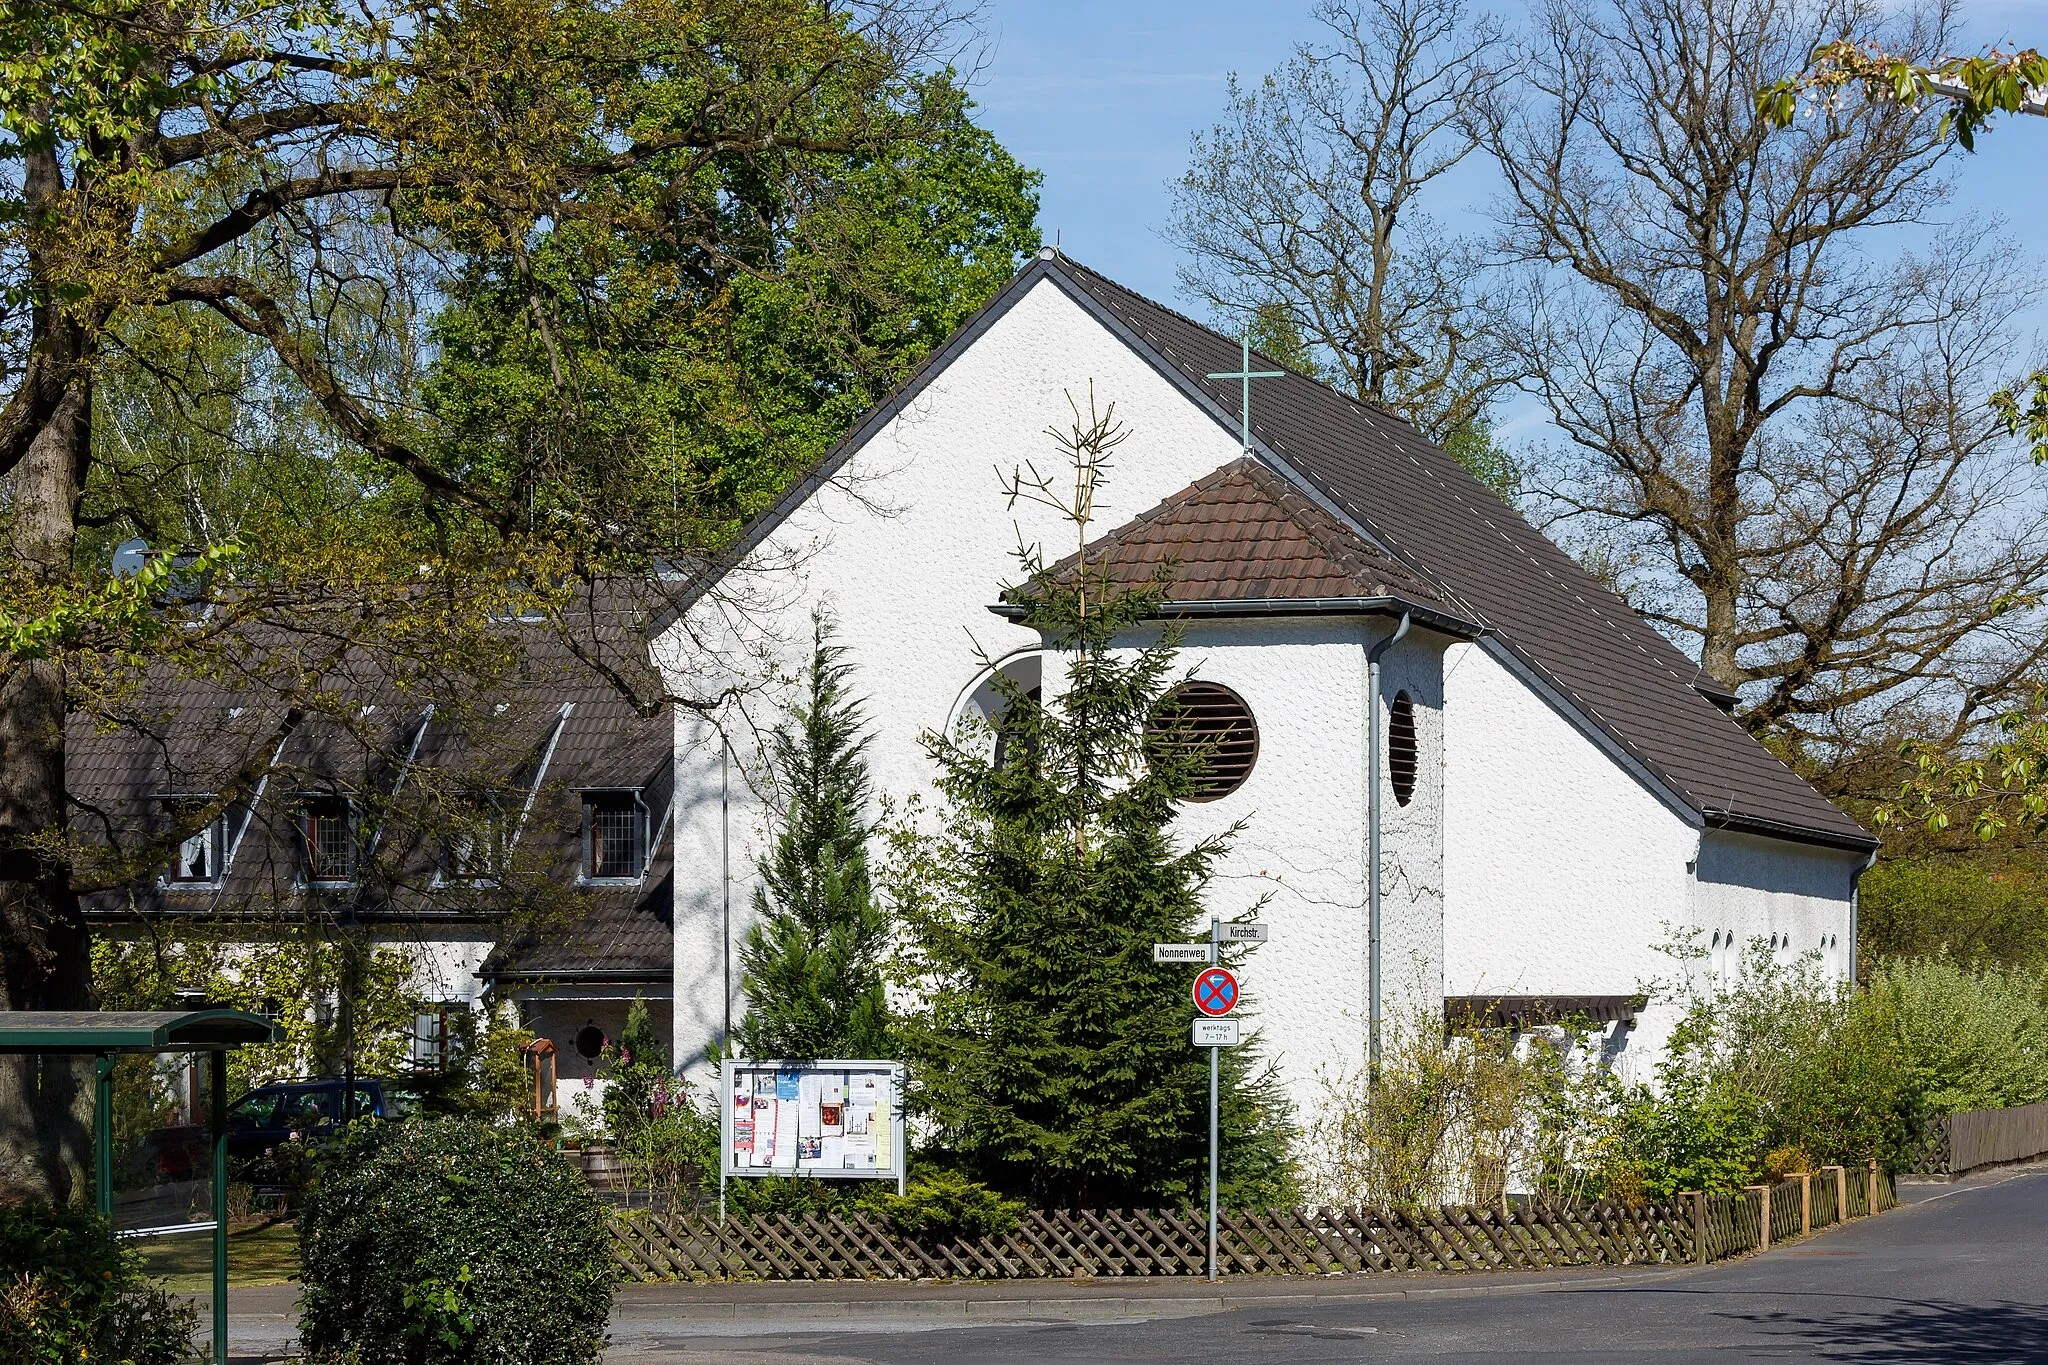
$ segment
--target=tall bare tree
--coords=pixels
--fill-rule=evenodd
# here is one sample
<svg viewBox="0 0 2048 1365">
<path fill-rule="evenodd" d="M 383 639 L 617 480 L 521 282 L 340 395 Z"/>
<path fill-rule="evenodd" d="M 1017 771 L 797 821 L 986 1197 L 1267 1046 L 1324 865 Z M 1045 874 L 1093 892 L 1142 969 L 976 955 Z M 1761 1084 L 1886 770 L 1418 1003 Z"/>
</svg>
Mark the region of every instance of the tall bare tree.
<svg viewBox="0 0 2048 1365">
<path fill-rule="evenodd" d="M 1504 47 L 1499 23 L 1456 0 L 1320 0 L 1313 12 L 1327 36 L 1299 46 L 1286 64 L 1249 89 L 1232 76 L 1226 119 L 1194 139 L 1192 165 L 1175 187 L 1167 236 L 1189 253 L 1181 287 L 1223 316 L 1256 325 L 1276 352 L 1298 337 L 1301 358 L 1326 379 L 1407 418 L 1432 439 L 1443 440 L 1480 420 L 1503 377 L 1460 250 L 1417 206 L 1424 189 L 1471 154 L 1479 140 L 1463 115 L 1498 83 Z"/>
<path fill-rule="evenodd" d="M 2033 291 L 2010 246 L 1981 224 L 1934 225 L 1947 193 L 1937 115 L 1897 104 L 1844 102 L 1776 131 L 1755 93 L 1801 68 L 1816 44 L 1848 32 L 1874 35 L 1892 50 L 1940 51 L 1951 39 L 1955 8 L 1942 0 L 1895 12 L 1856 0 L 1549 0 L 1536 16 L 1517 83 L 1481 104 L 1482 128 L 1506 179 L 1501 248 L 1523 273 L 1511 335 L 1518 365 L 1567 440 L 1546 453 L 1535 495 L 1566 533 L 1636 572 L 1631 594 L 1673 635 L 1696 642 L 1704 672 L 1740 694 L 1750 727 L 1844 752 L 1895 731 L 1954 740 L 1982 724 L 2043 662 L 2039 597 L 2048 584 L 2048 550 L 2032 468 L 1987 400 L 2022 364 L 2011 325 Z M 1899 229 L 1918 229 L 1925 254 L 1899 254 Z"/>
</svg>

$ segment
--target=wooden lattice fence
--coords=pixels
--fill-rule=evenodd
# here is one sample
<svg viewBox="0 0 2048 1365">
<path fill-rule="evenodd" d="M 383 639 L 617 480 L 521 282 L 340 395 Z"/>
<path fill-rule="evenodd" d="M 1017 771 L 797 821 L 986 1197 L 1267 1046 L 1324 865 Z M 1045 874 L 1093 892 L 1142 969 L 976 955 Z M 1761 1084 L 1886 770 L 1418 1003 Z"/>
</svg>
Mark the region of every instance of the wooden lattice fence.
<svg viewBox="0 0 2048 1365">
<path fill-rule="evenodd" d="M 1838 1176 L 1831 1171 L 1761 1190 L 1645 1205 L 1519 1203 L 1410 1210 L 1362 1208 L 1227 1211 L 1219 1223 L 1219 1270 L 1231 1274 L 1319 1274 L 1388 1271 L 1471 1271 L 1660 1264 L 1713 1260 L 1757 1249 L 1766 1206 L 1775 1242 L 1837 1220 L 1840 1191 L 1848 1193 L 1849 1216 L 1862 1216 L 1875 1189 L 1880 1209 L 1890 1205 L 1890 1180 L 1861 1170 Z M 613 1212 L 609 1232 L 624 1276 L 636 1280 L 996 1279 L 1198 1275 L 1206 1272 L 1206 1222 L 1200 1210 L 1030 1212 L 1006 1235 L 944 1241 L 903 1237 L 870 1213 L 736 1216 L 721 1223 L 714 1214 L 637 1211 Z M 1824 1181 L 1829 1192 L 1816 1201 L 1812 1190 Z"/>
</svg>

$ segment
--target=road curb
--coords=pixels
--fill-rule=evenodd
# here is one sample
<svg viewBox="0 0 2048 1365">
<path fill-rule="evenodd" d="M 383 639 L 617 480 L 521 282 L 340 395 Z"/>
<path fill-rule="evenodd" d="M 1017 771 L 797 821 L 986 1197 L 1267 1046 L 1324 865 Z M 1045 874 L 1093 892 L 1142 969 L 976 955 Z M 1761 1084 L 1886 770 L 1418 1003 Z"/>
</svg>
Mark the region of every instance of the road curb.
<svg viewBox="0 0 2048 1365">
<path fill-rule="evenodd" d="M 1000 1297 L 969 1294 L 863 1298 L 786 1298 L 764 1294 L 677 1301 L 622 1295 L 615 1303 L 615 1327 L 631 1331 L 639 1318 L 680 1323 L 728 1323 L 769 1321 L 792 1324 L 858 1320 L 973 1323 L 1025 1319 L 1143 1318 L 1196 1316 L 1244 1309 L 1296 1309 L 1359 1302 L 1445 1299 L 1553 1292 L 1649 1283 L 1691 1274 L 1699 1267 L 1679 1266 L 1593 1276 L 1554 1277 L 1541 1280 L 1312 1289 L 1304 1286 L 1249 1293 L 1224 1283 L 1212 1292 L 1156 1294 L 1103 1293 L 1083 1295 L 1011 1294 Z"/>
</svg>

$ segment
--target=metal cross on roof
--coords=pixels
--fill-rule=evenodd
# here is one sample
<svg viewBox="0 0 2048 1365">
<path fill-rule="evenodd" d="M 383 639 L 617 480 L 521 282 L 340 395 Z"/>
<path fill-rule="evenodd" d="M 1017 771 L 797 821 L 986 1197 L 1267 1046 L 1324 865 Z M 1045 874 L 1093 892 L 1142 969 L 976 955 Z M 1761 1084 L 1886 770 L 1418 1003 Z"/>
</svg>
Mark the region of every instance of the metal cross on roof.
<svg viewBox="0 0 2048 1365">
<path fill-rule="evenodd" d="M 1240 405 L 1242 449 L 1248 456 L 1252 451 L 1250 429 L 1251 381 L 1258 378 L 1283 377 L 1285 371 L 1254 372 L 1250 370 L 1249 328 L 1240 335 L 1243 349 L 1241 367 L 1238 372 L 1211 373 L 1205 376 L 1210 379 L 1236 379 L 1241 381 L 1241 401 Z"/>
</svg>

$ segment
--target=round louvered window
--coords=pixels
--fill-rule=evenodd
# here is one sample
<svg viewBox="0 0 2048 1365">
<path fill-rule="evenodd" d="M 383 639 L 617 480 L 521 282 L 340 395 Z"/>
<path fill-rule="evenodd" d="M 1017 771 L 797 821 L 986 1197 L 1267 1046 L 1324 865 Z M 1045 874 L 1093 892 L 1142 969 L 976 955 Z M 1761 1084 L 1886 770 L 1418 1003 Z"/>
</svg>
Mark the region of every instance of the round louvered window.
<svg viewBox="0 0 2048 1365">
<path fill-rule="evenodd" d="M 1252 715 L 1243 698 L 1227 687 L 1205 681 L 1191 681 L 1177 686 L 1160 701 L 1147 728 L 1152 734 L 1186 746 L 1200 757 L 1191 790 L 1185 799 L 1196 803 L 1221 799 L 1241 786 L 1252 770 L 1258 757 L 1258 730 Z"/>
<path fill-rule="evenodd" d="M 1397 693 L 1390 707 L 1388 722 L 1388 769 L 1393 793 L 1398 804 L 1406 806 L 1413 797 L 1418 765 L 1418 751 L 1414 707 L 1411 697 L 1405 691 Z"/>
</svg>

